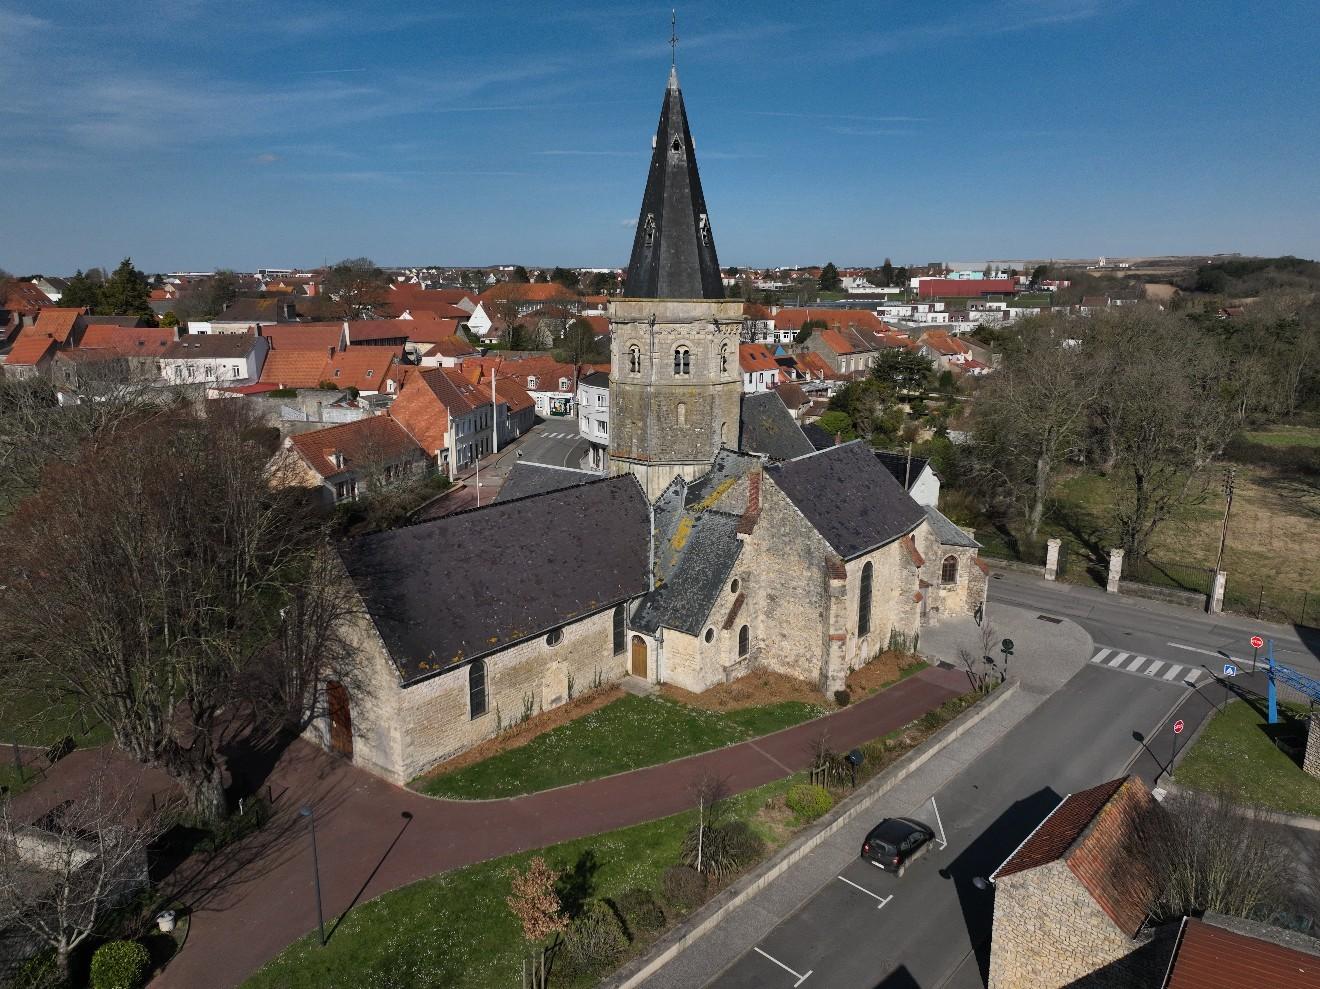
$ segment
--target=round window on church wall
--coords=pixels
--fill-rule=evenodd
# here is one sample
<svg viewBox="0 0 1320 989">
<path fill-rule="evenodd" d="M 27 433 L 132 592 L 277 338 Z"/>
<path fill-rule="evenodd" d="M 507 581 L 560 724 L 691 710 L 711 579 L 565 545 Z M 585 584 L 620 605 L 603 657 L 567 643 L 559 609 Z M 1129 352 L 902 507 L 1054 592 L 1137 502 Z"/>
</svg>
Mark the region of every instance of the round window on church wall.
<svg viewBox="0 0 1320 989">
<path fill-rule="evenodd" d="M 730 588 L 730 592 L 735 594 L 739 591 L 740 585 L 740 580 L 736 578 L 731 582 Z"/>
<path fill-rule="evenodd" d="M 558 628 L 551 631 L 546 637 L 545 641 L 548 646 L 556 646 L 563 640 L 563 630 Z"/>
<path fill-rule="evenodd" d="M 715 633 L 713 628 L 708 628 L 706 631 L 704 636 L 705 642 L 709 643 L 713 641 Z"/>
</svg>

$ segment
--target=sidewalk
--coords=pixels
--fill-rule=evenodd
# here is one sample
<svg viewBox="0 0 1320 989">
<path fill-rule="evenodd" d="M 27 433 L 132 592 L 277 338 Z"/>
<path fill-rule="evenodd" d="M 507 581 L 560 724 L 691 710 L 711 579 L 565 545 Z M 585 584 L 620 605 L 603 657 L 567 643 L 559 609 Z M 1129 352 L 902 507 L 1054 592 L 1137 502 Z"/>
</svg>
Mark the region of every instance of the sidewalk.
<svg viewBox="0 0 1320 989">
<path fill-rule="evenodd" d="M 406 883 L 481 861 L 667 816 L 689 807 L 691 781 L 709 772 L 727 779 L 731 792 L 747 790 L 807 767 L 811 740 L 827 725 L 832 746 L 843 750 L 902 726 L 967 689 L 965 674 L 932 667 L 834 714 L 759 739 L 624 774 L 505 800 L 471 802 L 430 799 L 371 776 L 300 740 L 283 753 L 270 776 L 279 812 L 265 829 L 209 862 L 190 861 L 164 884 L 194 909 L 187 947 L 152 984 L 153 989 L 220 989 L 235 986 L 316 924 L 307 826 L 296 810 L 306 804 L 314 809 L 326 924 L 345 910 Z"/>
<path fill-rule="evenodd" d="M 971 618 L 949 618 L 922 631 L 919 651 L 928 658 L 945 662 L 960 670 L 964 669 L 960 654 L 964 651 L 978 663 L 986 648 L 983 633 L 989 640 L 988 652 L 1001 667 L 1004 661 L 1000 646 L 1004 639 L 1012 640 L 1014 649 L 1007 662 L 1007 673 L 1021 682 L 1024 689 L 1048 693 L 1061 686 L 1086 664 L 1094 653 L 1094 641 L 1085 630 L 1071 620 L 1042 620 L 1038 612 L 991 600 L 987 604 L 982 624 L 978 626 Z"/>
</svg>

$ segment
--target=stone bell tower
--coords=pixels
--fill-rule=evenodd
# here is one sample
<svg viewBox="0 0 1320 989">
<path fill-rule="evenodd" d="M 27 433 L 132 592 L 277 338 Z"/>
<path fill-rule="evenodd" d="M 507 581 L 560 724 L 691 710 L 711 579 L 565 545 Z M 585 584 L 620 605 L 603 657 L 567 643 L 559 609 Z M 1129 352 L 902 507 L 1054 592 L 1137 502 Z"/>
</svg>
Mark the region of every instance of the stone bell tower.
<svg viewBox="0 0 1320 989">
<path fill-rule="evenodd" d="M 623 294 L 609 304 L 612 353 L 610 380 L 610 473 L 634 472 L 649 497 L 655 498 L 677 474 L 692 479 L 705 473 L 721 446 L 738 446 L 742 381 L 739 360 L 742 302 L 724 300 L 719 265 L 676 70 L 671 67 Z"/>
</svg>

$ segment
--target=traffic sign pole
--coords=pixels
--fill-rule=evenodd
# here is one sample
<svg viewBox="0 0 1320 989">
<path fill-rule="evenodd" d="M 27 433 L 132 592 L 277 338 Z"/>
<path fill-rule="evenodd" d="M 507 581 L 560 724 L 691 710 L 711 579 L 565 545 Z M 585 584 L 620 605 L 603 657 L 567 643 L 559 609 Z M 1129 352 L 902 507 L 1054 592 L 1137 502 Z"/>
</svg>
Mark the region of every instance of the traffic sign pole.
<svg viewBox="0 0 1320 989">
<path fill-rule="evenodd" d="M 1182 719 L 1176 719 L 1173 725 L 1174 745 L 1169 770 L 1171 774 L 1179 752 L 1179 744 L 1180 736 L 1184 730 L 1185 724 Z"/>
<path fill-rule="evenodd" d="M 1251 636 L 1249 641 L 1253 648 L 1253 664 L 1252 668 L 1253 674 L 1257 669 L 1257 660 L 1260 650 L 1265 644 L 1263 639 L 1260 635 L 1256 634 Z"/>
</svg>

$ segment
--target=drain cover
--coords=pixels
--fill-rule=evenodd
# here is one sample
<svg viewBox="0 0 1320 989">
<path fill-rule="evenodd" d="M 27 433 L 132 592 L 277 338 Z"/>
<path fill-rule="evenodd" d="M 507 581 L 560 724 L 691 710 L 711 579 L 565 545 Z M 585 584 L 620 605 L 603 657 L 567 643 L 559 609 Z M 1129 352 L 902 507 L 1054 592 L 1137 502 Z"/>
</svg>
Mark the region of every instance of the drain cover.
<svg viewBox="0 0 1320 989">
<path fill-rule="evenodd" d="M 1055 624 L 1062 624 L 1062 619 L 1060 618 L 1044 615 L 1038 615 L 1037 618 L 1043 621 Z"/>
</svg>

